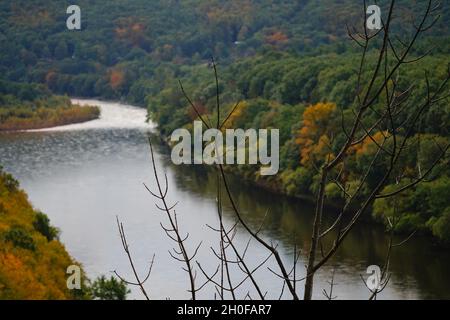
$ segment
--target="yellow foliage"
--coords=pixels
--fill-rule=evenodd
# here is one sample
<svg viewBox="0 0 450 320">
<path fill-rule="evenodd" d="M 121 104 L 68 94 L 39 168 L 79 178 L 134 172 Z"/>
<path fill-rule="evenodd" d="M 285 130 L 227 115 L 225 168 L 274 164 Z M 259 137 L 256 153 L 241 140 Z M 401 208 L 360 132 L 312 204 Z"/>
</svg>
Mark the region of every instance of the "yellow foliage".
<svg viewBox="0 0 450 320">
<path fill-rule="evenodd" d="M 353 146 L 350 150 L 351 154 L 352 153 L 354 152 L 357 157 L 360 156 L 370 154 L 377 151 L 379 149 L 378 148 L 377 144 L 382 145 L 384 138 L 384 136 L 388 134 L 387 133 L 377 132 L 376 133 L 370 136 L 371 137 L 367 136 L 360 144 Z"/>
<path fill-rule="evenodd" d="M 336 109 L 336 105 L 332 103 L 317 103 L 319 104 L 312 105 L 306 108 L 303 114 L 303 122 L 297 138 L 296 143 L 300 146 L 301 164 L 308 167 L 317 159 L 326 160 L 332 159 L 333 155 L 330 149 L 330 142 L 331 122 L 334 113 Z"/>
<path fill-rule="evenodd" d="M 57 240 L 48 241 L 46 237 L 35 229 L 33 225 L 36 213 L 30 204 L 25 193 L 19 189 L 16 183 L 10 176 L 3 173 L 0 168 L 0 300 L 9 299 L 71 299 L 75 298 L 74 293 L 68 290 L 66 284 L 66 271 L 68 266 L 76 263 L 69 255 L 62 244 Z M 21 247 L 10 241 L 4 236 L 14 228 L 19 228 L 30 238 L 34 245 L 34 249 Z"/>
<path fill-rule="evenodd" d="M 236 129 L 236 124 L 239 119 L 245 114 L 245 112 L 249 105 L 247 101 L 243 101 L 239 103 L 239 104 L 228 118 L 227 120 L 224 124 L 223 128 L 228 129 Z"/>
<path fill-rule="evenodd" d="M 266 42 L 272 45 L 277 45 L 286 43 L 289 39 L 287 36 L 287 35 L 280 31 L 277 31 L 271 34 L 266 37 Z"/>
</svg>

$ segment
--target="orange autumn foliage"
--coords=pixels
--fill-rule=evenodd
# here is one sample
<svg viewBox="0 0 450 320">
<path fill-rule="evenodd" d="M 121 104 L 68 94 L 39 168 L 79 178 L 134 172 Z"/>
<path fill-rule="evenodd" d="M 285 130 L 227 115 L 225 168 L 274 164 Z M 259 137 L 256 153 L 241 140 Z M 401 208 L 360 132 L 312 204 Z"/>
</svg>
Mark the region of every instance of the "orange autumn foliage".
<svg viewBox="0 0 450 320">
<path fill-rule="evenodd" d="M 125 78 L 123 72 L 119 70 L 112 70 L 110 73 L 109 80 L 111 88 L 115 90 L 120 87 L 123 83 Z"/>
<path fill-rule="evenodd" d="M 145 25 L 141 22 L 135 20 L 139 19 L 135 17 L 130 17 L 126 18 L 121 18 L 116 21 L 117 26 L 115 30 L 116 36 L 119 39 L 123 41 L 128 42 L 132 45 L 136 47 L 140 47 L 145 37 Z"/>
<path fill-rule="evenodd" d="M 286 43 L 289 39 L 287 36 L 287 35 L 280 31 L 277 31 L 266 37 L 266 42 L 272 45 L 278 45 Z"/>
<path fill-rule="evenodd" d="M 296 141 L 300 148 L 301 164 L 308 167 L 316 160 L 320 159 L 324 160 L 333 158 L 333 154 L 329 147 L 332 125 L 331 123 L 337 106 L 333 103 L 317 103 L 306 108 L 303 114 L 303 123 Z"/>
<path fill-rule="evenodd" d="M 350 148 L 349 153 L 354 153 L 357 157 L 360 156 L 375 153 L 378 149 L 378 148 L 377 144 L 382 145 L 384 138 L 385 135 L 388 135 L 388 133 L 377 132 L 374 134 L 370 136 L 372 137 L 367 136 L 361 143 Z"/>
<path fill-rule="evenodd" d="M 51 84 L 52 82 L 56 81 L 56 77 L 57 75 L 55 71 L 50 71 L 46 74 L 45 79 L 45 81 L 47 85 Z"/>
<path fill-rule="evenodd" d="M 199 102 L 197 102 L 196 104 L 195 102 L 196 110 L 193 109 L 195 108 L 189 108 L 188 113 L 189 118 L 193 121 L 199 119 L 198 114 L 202 115 L 200 116 L 207 114 L 208 112 L 208 111 L 207 107 L 203 104 Z"/>
<path fill-rule="evenodd" d="M 11 299 L 38 300 L 45 299 L 72 299 L 76 297 L 74 292 L 67 289 L 66 282 L 66 271 L 68 266 L 76 263 L 69 255 L 62 244 L 56 239 L 50 241 L 34 227 L 34 222 L 37 214 L 28 201 L 26 194 L 18 188 L 17 182 L 9 175 L 2 172 L 0 167 L 0 300 Z M 17 234 L 23 235 L 33 246 L 24 246 Z M 14 234 L 16 238 L 12 237 L 12 230 L 21 230 Z"/>
</svg>

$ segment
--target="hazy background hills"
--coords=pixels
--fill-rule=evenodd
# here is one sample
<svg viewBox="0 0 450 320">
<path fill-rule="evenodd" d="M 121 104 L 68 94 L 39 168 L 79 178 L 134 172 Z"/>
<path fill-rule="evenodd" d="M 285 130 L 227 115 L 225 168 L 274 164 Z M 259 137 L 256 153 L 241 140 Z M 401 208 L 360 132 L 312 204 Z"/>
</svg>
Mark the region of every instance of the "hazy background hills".
<svg viewBox="0 0 450 320">
<path fill-rule="evenodd" d="M 201 0 L 197 1 L 158 0 L 78 1 L 74 3 L 68 1 L 20 0 L 0 3 L 0 73 L 2 78 L 12 81 L 45 83 L 55 92 L 89 96 L 96 95 L 119 97 L 128 95 L 135 79 L 153 77 L 155 68 L 164 63 L 183 64 L 196 64 L 214 55 L 217 59 L 228 63 L 264 52 L 273 50 L 305 55 L 333 52 L 341 54 L 354 49 L 347 37 L 346 24 L 362 26 L 363 1 L 342 0 L 338 1 L 316 0 L 312 1 L 250 0 L 220 1 Z M 443 2 L 440 21 L 420 44 L 417 51 L 429 49 L 430 43 L 437 44 L 436 52 L 449 52 L 449 41 L 450 3 Z M 408 21 L 412 14 L 422 12 L 427 1 L 403 1 L 398 1 L 395 24 L 397 32 L 404 37 L 412 30 Z M 79 4 L 82 12 L 82 31 L 69 31 L 66 27 L 66 8 L 71 4 Z M 108 77 L 122 84 L 107 88 L 104 83 Z M 387 15 L 388 1 L 380 1 L 383 13 Z M 142 97 L 138 97 L 136 102 L 144 103 Z M 113 73 L 118 69 L 123 74 Z"/>
</svg>

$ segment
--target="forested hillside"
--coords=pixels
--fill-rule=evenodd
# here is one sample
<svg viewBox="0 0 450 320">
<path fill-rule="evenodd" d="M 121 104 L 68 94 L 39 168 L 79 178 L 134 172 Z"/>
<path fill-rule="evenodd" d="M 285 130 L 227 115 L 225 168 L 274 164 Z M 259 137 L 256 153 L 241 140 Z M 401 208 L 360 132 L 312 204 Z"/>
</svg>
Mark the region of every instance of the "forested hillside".
<svg viewBox="0 0 450 320">
<path fill-rule="evenodd" d="M 224 63 L 231 63 L 241 58 L 268 51 L 281 51 L 304 55 L 315 55 L 326 52 L 344 53 L 356 50 L 348 41 L 346 24 L 359 26 L 362 22 L 358 20 L 364 12 L 363 4 L 350 0 L 341 1 L 313 0 L 306 1 L 268 0 L 257 1 L 245 0 L 228 1 L 220 0 L 159 0 L 77 1 L 73 2 L 54 0 L 21 0 L 12 2 L 5 1 L 0 4 L 0 77 L 13 81 L 44 83 L 54 92 L 80 96 L 101 96 L 111 98 L 126 98 L 130 101 L 143 104 L 146 94 L 156 93 L 160 89 L 147 83 L 147 79 L 158 78 L 162 85 L 175 83 L 181 65 L 195 65 L 208 60 L 213 55 Z M 439 43 L 435 52 L 449 53 L 449 38 L 450 4 L 443 1 L 442 17 L 429 34 L 415 48 L 417 53 L 428 50 L 431 44 Z M 411 31 L 407 22 L 412 14 L 423 12 L 425 1 L 417 1 L 397 0 L 398 13 L 395 22 L 397 33 L 404 34 Z M 66 9 L 69 4 L 79 4 L 82 14 L 82 31 L 69 31 L 66 27 Z M 388 1 L 379 1 L 386 14 Z"/>
<path fill-rule="evenodd" d="M 221 117 L 225 118 L 239 100 L 239 105 L 226 123 L 226 128 L 280 128 L 280 174 L 274 177 L 260 176 L 256 166 L 239 166 L 231 168 L 233 172 L 270 189 L 295 196 L 314 195 L 318 189 L 320 160 L 328 155 L 335 156 L 340 149 L 354 117 L 354 90 L 357 79 L 357 54 L 338 55 L 333 53 L 316 57 L 295 57 L 281 53 L 273 53 L 245 59 L 221 70 L 220 99 L 224 107 Z M 450 189 L 449 169 L 448 162 L 443 162 L 431 171 L 430 181 L 400 196 L 396 209 L 402 214 L 396 231 L 429 233 L 448 243 L 450 239 L 450 202 L 446 195 Z M 431 164 L 449 142 L 450 107 L 448 96 L 430 108 L 422 119 L 421 126 L 414 128 L 410 134 L 414 136 L 408 150 L 408 157 L 402 158 L 402 165 L 406 165 L 405 182 L 411 181 L 418 163 Z M 192 128 L 192 123 L 197 117 L 177 86 L 174 85 L 148 98 L 151 115 L 159 123 L 162 134 L 170 135 L 173 130 L 180 127 Z M 215 117 L 213 112 L 216 101 L 216 95 L 213 75 L 209 67 L 183 67 L 183 83 L 200 112 Z M 347 177 L 348 191 L 351 195 L 359 183 L 359 179 L 377 151 L 376 141 L 380 142 L 383 136 L 382 132 L 374 132 L 372 136 L 366 138 L 362 144 L 351 149 L 347 169 L 352 173 Z M 438 54 L 422 59 L 420 68 L 404 68 L 399 86 L 406 86 L 410 79 L 416 79 L 416 88 L 425 88 L 426 83 L 424 70 L 433 70 L 433 78 L 428 82 L 435 89 L 448 73 L 447 65 L 441 62 L 448 60 L 448 56 Z M 394 215 L 393 200 L 378 199 L 374 204 L 373 215 L 378 220 L 386 222 L 385 218 Z M 388 162 L 380 162 L 367 178 L 361 197 L 372 189 L 381 175 L 388 169 Z M 426 91 L 417 89 L 409 98 L 411 111 L 406 113 L 403 121 L 423 103 Z M 345 194 L 331 181 L 327 186 L 328 202 L 344 202 Z M 367 125 L 375 121 L 380 113 L 375 109 L 364 118 Z M 392 180 L 392 185 L 386 187 L 385 193 L 397 189 L 396 182 Z M 376 107 L 381 109 L 385 102 L 381 98 Z M 342 129 L 343 121 L 346 132 Z"/>
<path fill-rule="evenodd" d="M 84 294 L 77 290 L 68 291 L 66 283 L 66 273 L 67 267 L 75 263 L 58 239 L 58 230 L 50 225 L 48 217 L 44 214 L 33 209 L 23 191 L 19 189 L 18 182 L 8 174 L 4 173 L 0 166 L 0 300 L 11 299 L 25 300 L 32 299 L 68 299 L 83 298 Z"/>
<path fill-rule="evenodd" d="M 281 132 L 281 173 L 275 178 L 258 177 L 257 168 L 242 166 L 233 171 L 271 189 L 292 195 L 313 194 L 318 188 L 317 159 L 327 155 L 334 156 L 345 137 L 342 128 L 352 119 L 360 49 L 348 39 L 346 24 L 359 26 L 364 23 L 362 2 L 350 0 L 335 1 L 241 0 L 232 1 L 212 0 L 161 0 L 75 1 L 82 9 L 82 31 L 68 31 L 65 25 L 68 1 L 20 0 L 0 3 L 0 76 L 6 82 L 41 83 L 53 93 L 124 100 L 149 107 L 151 117 L 158 122 L 162 134 L 169 135 L 175 128 L 188 127 L 196 117 L 182 93 L 177 80 L 181 80 L 195 103 L 204 114 L 212 114 L 215 106 L 215 83 L 209 62 L 212 55 L 218 62 L 223 118 L 238 100 L 242 102 L 227 123 L 227 127 L 252 128 L 279 128 Z M 400 212 L 401 220 L 397 227 L 400 232 L 416 230 L 434 235 L 443 242 L 450 242 L 450 204 L 447 195 L 450 191 L 449 166 L 445 163 L 433 169 L 427 182 L 402 195 L 396 210 Z M 429 56 L 415 63 L 406 65 L 399 72 L 399 87 L 403 89 L 413 81 L 415 88 L 410 98 L 411 110 L 415 110 L 426 97 L 427 84 L 434 90 L 448 73 L 450 46 L 450 3 L 445 0 L 439 10 L 440 18 L 436 24 L 419 38 L 410 53 L 412 61 L 432 49 Z M 410 134 L 417 143 L 411 145 L 408 156 L 401 160 L 410 170 L 404 173 L 407 181 L 419 162 L 430 162 L 449 141 L 450 106 L 448 97 L 430 108 L 423 120 Z M 400 43 L 415 30 L 410 18 L 420 19 L 427 1 L 397 1 L 392 31 Z M 374 145 L 383 133 L 381 129 L 359 146 L 352 149 L 348 165 L 352 173 L 346 178 L 350 189 L 358 184 L 356 177 L 364 171 L 375 151 Z M 393 214 L 392 204 L 386 199 L 378 199 L 373 206 L 373 216 L 381 220 Z M 367 191 L 387 167 L 387 163 L 379 163 L 367 180 Z M 331 183 L 327 188 L 330 201 L 342 201 L 345 195 Z M 373 67 L 374 52 L 369 48 L 367 72 Z M 366 114 L 368 124 L 378 115 L 376 107 Z M 388 1 L 379 1 L 385 16 Z M 386 192 L 397 183 L 391 180 Z M 424 77 L 428 70 L 429 82 Z"/>
</svg>

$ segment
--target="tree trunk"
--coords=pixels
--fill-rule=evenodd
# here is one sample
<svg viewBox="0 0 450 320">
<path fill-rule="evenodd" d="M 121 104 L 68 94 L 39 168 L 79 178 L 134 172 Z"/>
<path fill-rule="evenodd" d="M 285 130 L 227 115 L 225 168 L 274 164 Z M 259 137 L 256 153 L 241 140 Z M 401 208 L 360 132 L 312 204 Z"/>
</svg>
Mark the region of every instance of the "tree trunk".
<svg viewBox="0 0 450 320">
<path fill-rule="evenodd" d="M 305 282 L 304 300 L 311 300 L 314 282 L 314 268 L 315 258 L 319 241 L 319 235 L 321 227 L 322 216 L 324 200 L 325 192 L 325 186 L 328 172 L 326 168 L 322 168 L 322 174 L 316 206 L 315 212 L 315 216 L 313 226 L 313 230 L 309 255 L 307 269 L 307 274 Z"/>
</svg>

